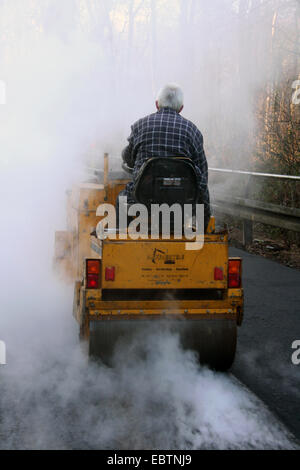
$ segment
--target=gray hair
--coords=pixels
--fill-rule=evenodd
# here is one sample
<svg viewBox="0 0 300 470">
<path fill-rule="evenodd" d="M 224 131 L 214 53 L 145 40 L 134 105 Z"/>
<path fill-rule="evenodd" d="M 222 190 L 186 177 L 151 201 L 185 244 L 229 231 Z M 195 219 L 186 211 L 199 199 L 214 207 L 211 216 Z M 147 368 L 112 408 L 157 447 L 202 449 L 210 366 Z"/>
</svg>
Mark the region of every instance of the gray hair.
<svg viewBox="0 0 300 470">
<path fill-rule="evenodd" d="M 176 84 L 171 83 L 165 86 L 159 91 L 157 99 L 159 108 L 165 108 L 167 107 L 175 110 L 179 112 L 183 105 L 184 97 L 182 89 Z"/>
</svg>

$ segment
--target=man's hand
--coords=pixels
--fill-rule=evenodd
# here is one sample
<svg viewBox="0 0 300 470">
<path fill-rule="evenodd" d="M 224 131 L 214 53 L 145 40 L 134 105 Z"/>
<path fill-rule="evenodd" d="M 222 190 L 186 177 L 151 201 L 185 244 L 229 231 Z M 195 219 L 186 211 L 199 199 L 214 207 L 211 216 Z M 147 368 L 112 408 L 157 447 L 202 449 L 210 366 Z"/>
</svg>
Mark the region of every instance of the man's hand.
<svg viewBox="0 0 300 470">
<path fill-rule="evenodd" d="M 122 158 L 124 162 L 128 167 L 133 168 L 134 166 L 134 159 L 132 153 L 132 146 L 130 143 L 122 152 Z"/>
</svg>

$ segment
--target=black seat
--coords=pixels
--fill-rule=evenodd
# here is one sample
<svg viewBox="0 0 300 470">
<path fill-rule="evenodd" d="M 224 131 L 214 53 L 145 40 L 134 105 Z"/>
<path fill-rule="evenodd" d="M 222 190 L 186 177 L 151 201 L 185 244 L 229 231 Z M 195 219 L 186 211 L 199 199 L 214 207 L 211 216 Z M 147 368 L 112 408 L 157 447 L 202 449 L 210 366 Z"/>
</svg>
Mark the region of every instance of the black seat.
<svg viewBox="0 0 300 470">
<path fill-rule="evenodd" d="M 184 157 L 156 157 L 147 160 L 140 170 L 134 189 L 134 194 L 135 200 L 149 208 L 151 204 L 162 204 L 166 203 L 170 206 L 177 203 L 183 206 L 185 204 L 196 204 L 198 200 L 198 190 L 196 170 L 191 159 Z"/>
</svg>

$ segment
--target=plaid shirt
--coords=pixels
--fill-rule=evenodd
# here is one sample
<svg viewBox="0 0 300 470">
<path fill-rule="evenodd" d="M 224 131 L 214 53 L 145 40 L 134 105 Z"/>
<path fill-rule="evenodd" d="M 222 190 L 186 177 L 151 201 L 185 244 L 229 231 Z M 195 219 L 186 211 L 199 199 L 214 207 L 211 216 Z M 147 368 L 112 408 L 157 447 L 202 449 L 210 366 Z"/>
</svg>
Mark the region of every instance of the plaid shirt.
<svg viewBox="0 0 300 470">
<path fill-rule="evenodd" d="M 127 185 L 126 193 L 129 200 L 133 190 L 134 183 L 141 167 L 148 159 L 155 157 L 173 157 L 184 156 L 189 158 L 194 162 L 197 175 L 201 198 L 199 202 L 204 204 L 206 217 L 210 215 L 210 201 L 208 187 L 208 167 L 203 145 L 203 136 L 196 126 L 191 122 L 184 118 L 174 110 L 169 108 L 162 108 L 157 112 L 139 120 L 131 128 L 132 132 L 128 139 L 129 145 L 123 150 L 122 157 L 125 162 L 129 167 L 134 168 L 133 177 L 133 182 Z"/>
</svg>

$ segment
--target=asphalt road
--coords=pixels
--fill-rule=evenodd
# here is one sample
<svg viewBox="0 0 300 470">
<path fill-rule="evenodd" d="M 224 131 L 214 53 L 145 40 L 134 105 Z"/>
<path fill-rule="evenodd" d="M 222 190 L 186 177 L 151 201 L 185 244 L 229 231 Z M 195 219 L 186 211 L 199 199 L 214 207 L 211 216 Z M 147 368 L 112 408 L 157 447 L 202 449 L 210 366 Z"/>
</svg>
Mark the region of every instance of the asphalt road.
<svg viewBox="0 0 300 470">
<path fill-rule="evenodd" d="M 294 350 L 290 347 L 295 340 L 300 340 L 300 271 L 289 268 L 272 261 L 263 258 L 231 247 L 230 252 L 231 256 L 241 256 L 243 260 L 243 279 L 245 294 L 245 311 L 243 324 L 239 331 L 238 346 L 236 360 L 232 371 L 234 375 L 253 391 L 257 396 L 263 400 L 272 411 L 276 413 L 283 423 L 292 431 L 296 438 L 300 440 L 300 366 L 293 365 L 291 357 Z"/>
</svg>

